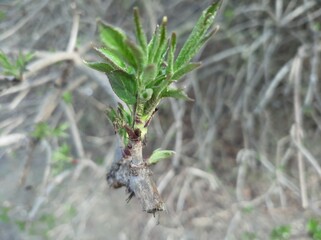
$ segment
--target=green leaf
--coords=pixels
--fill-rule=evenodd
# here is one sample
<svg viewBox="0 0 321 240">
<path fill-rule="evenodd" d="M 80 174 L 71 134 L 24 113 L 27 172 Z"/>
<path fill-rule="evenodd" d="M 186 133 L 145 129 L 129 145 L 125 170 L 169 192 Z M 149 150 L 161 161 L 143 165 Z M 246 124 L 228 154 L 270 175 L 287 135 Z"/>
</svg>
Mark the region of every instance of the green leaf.
<svg viewBox="0 0 321 240">
<path fill-rule="evenodd" d="M 0 21 L 5 20 L 6 16 L 6 12 L 1 10 L 0 13 Z"/>
<path fill-rule="evenodd" d="M 15 63 L 16 67 L 17 67 L 21 69 L 23 69 L 25 66 L 26 62 L 25 61 L 25 57 L 21 54 L 23 53 L 19 52 L 17 60 L 16 61 L 16 65 Z"/>
<path fill-rule="evenodd" d="M 1 51 L 0 52 L 0 64 L 3 68 L 8 69 L 14 68 L 13 67 L 6 55 Z"/>
<path fill-rule="evenodd" d="M 149 117 L 147 116 L 151 116 L 157 107 L 160 102 L 161 98 L 160 99 L 159 95 L 155 94 L 155 91 L 154 93 L 149 101 L 148 101 L 144 104 L 143 115 Z"/>
<path fill-rule="evenodd" d="M 62 100 L 63 99 L 65 103 L 70 104 L 72 103 L 72 93 L 68 91 L 66 92 L 64 92 L 62 96 Z"/>
<path fill-rule="evenodd" d="M 202 64 L 199 62 L 195 62 L 197 63 L 189 63 L 177 70 L 173 75 L 171 79 L 173 81 L 178 80 L 188 73 L 199 67 Z"/>
<path fill-rule="evenodd" d="M 122 59 L 118 56 L 112 52 L 112 50 L 105 47 L 104 48 L 100 48 L 94 47 L 94 49 L 101 57 L 105 59 L 110 66 L 114 69 L 119 70 L 121 70 L 125 72 L 128 72 L 126 65 Z"/>
<path fill-rule="evenodd" d="M 133 118 L 131 114 L 131 112 L 130 112 L 124 108 L 124 106 L 120 103 L 118 103 L 118 111 L 120 115 L 120 117 L 122 120 L 122 121 L 127 123 L 127 125 L 132 126 L 133 122 Z"/>
<path fill-rule="evenodd" d="M 139 11 L 137 7 L 135 7 L 134 10 L 134 17 L 136 38 L 140 45 L 142 49 L 146 54 L 147 52 L 147 44 L 146 35 L 143 29 L 142 24 L 140 20 L 140 16 Z"/>
<path fill-rule="evenodd" d="M 119 134 L 122 138 L 125 146 L 126 145 L 127 145 L 129 141 L 128 139 L 128 135 L 125 129 L 124 128 L 120 128 L 118 131 Z"/>
<path fill-rule="evenodd" d="M 153 59 L 155 54 L 160 40 L 159 27 L 158 25 L 157 25 L 150 41 L 147 48 L 148 50 L 148 63 L 153 63 Z"/>
<path fill-rule="evenodd" d="M 142 82 L 144 83 L 148 83 L 152 81 L 156 78 L 157 74 L 157 70 L 155 64 L 150 64 L 146 66 L 143 71 L 142 74 L 141 79 L 142 77 Z"/>
<path fill-rule="evenodd" d="M 161 97 L 163 98 L 167 97 L 171 97 L 173 98 L 186 100 L 193 101 L 193 99 L 189 98 L 186 93 L 185 93 L 183 89 L 169 88 L 167 89 L 166 90 L 162 92 Z"/>
<path fill-rule="evenodd" d="M 27 63 L 31 61 L 34 57 L 35 56 L 34 53 L 30 53 L 32 52 L 25 54 L 24 59 L 25 57 L 25 62 Z"/>
<path fill-rule="evenodd" d="M 157 101 L 159 97 L 158 97 L 166 88 L 167 90 L 168 86 L 171 82 L 170 82 L 166 80 L 166 76 L 162 76 L 162 78 L 160 78 L 157 82 L 156 79 L 152 87 L 149 88 L 152 88 L 154 92 L 153 97 L 155 96 L 156 98 Z"/>
<path fill-rule="evenodd" d="M 61 137 L 63 138 L 68 136 L 68 134 L 66 132 L 69 126 L 67 123 L 64 123 L 59 125 L 55 128 L 50 127 L 47 123 L 43 122 L 38 122 L 40 123 L 37 123 L 34 130 L 30 135 L 38 140 L 40 140 L 49 137 Z"/>
<path fill-rule="evenodd" d="M 126 35 L 122 30 L 107 24 L 103 23 L 102 21 L 98 21 L 99 27 L 100 38 L 101 42 L 105 45 L 105 49 L 108 49 L 109 54 L 108 52 L 107 56 L 112 55 L 114 56 L 110 57 L 114 60 L 118 59 L 117 64 L 118 65 L 122 62 L 124 67 L 125 64 L 123 62 L 130 64 L 133 68 L 135 64 L 135 59 L 130 49 L 127 44 L 128 37 Z"/>
<path fill-rule="evenodd" d="M 243 231 L 241 235 L 240 236 L 240 240 L 258 240 L 257 236 L 254 232 L 246 231 L 244 233 Z"/>
<path fill-rule="evenodd" d="M 291 232 L 291 227 L 288 225 L 282 225 L 273 229 L 270 235 L 270 239 L 273 240 L 286 240 L 290 238 Z"/>
<path fill-rule="evenodd" d="M 135 76 L 120 70 L 116 70 L 107 74 L 108 77 L 113 90 L 118 97 L 126 103 L 129 104 L 135 104 L 136 100 L 137 90 L 137 84 L 135 80 Z"/>
<path fill-rule="evenodd" d="M 82 61 L 89 67 L 96 70 L 101 72 L 108 73 L 114 70 L 115 70 L 111 65 L 106 63 L 100 62 L 88 62 L 84 60 Z"/>
<path fill-rule="evenodd" d="M 7 56 L 1 51 L 0 52 L 0 66 L 2 66 L 3 70 L 2 74 L 16 77 L 16 78 L 20 79 L 22 75 L 23 71 L 27 70 L 25 68 L 25 67 L 28 62 L 32 59 L 33 55 L 34 54 L 29 53 L 25 55 L 23 55 L 20 51 L 17 58 L 14 62 L 9 60 Z"/>
<path fill-rule="evenodd" d="M 39 218 L 39 222 L 45 223 L 47 225 L 48 229 L 53 229 L 55 227 L 56 223 L 56 218 L 54 214 L 44 214 Z"/>
<path fill-rule="evenodd" d="M 153 90 L 149 88 L 147 89 L 146 89 L 143 91 L 142 92 L 140 95 L 140 100 L 144 102 L 145 102 L 151 99 L 153 92 Z"/>
<path fill-rule="evenodd" d="M 55 128 L 54 129 L 50 129 L 50 135 L 57 137 L 61 137 L 64 138 L 68 136 L 68 133 L 67 135 L 66 131 L 69 127 L 70 126 L 66 123 L 63 123 L 59 125 Z"/>
<path fill-rule="evenodd" d="M 64 143 L 62 146 L 58 147 L 58 148 L 53 154 L 53 158 L 54 162 L 68 162 L 71 158 L 71 152 L 70 148 L 68 144 Z"/>
<path fill-rule="evenodd" d="M 117 114 L 114 108 L 109 108 L 106 110 L 106 114 L 109 120 L 113 123 L 114 123 L 117 117 Z"/>
<path fill-rule="evenodd" d="M 144 105 L 144 114 L 146 115 L 150 115 L 155 109 L 159 103 L 161 99 L 160 93 L 164 91 L 170 82 L 166 81 L 166 76 L 164 75 L 160 75 L 154 81 L 150 81 L 152 82 L 146 84 L 146 89 L 149 88 L 150 88 L 154 91 L 153 92 L 151 99 L 147 101 Z"/>
<path fill-rule="evenodd" d="M 174 33 L 173 32 L 170 40 L 170 44 L 167 59 L 167 64 L 168 64 L 166 72 L 168 75 L 172 76 L 174 69 L 174 61 L 176 46 L 176 42 L 177 42 L 176 38 L 176 34 Z"/>
<path fill-rule="evenodd" d="M 141 72 L 144 67 L 147 60 L 143 51 L 142 48 L 131 41 L 127 40 L 126 43 L 130 51 L 132 56 L 134 56 L 134 66 L 136 67 L 137 71 L 137 72 Z"/>
<path fill-rule="evenodd" d="M 19 69 L 15 68 L 11 69 L 3 71 L 3 74 L 7 76 L 13 76 L 19 79 L 20 72 Z"/>
<path fill-rule="evenodd" d="M 203 45 L 208 38 L 210 36 L 206 33 L 212 25 L 214 21 L 219 5 L 220 2 L 215 2 L 217 3 L 214 3 L 204 11 L 196 24 L 192 32 L 183 46 L 179 54 L 175 63 L 174 69 L 176 70 L 180 68 L 191 60 L 197 52 Z"/>
<path fill-rule="evenodd" d="M 312 236 L 316 235 L 316 234 L 321 236 L 321 221 L 314 218 L 313 218 L 309 219 L 309 220 L 307 224 L 307 230 Z M 316 237 L 315 239 L 317 239 Z"/>
<path fill-rule="evenodd" d="M 31 134 L 31 136 L 37 139 L 38 140 L 40 140 L 44 138 L 49 136 L 51 132 L 51 129 L 48 124 L 43 122 L 40 122 L 36 124 L 35 128 Z"/>
<path fill-rule="evenodd" d="M 2 207 L 0 210 L 1 210 L 0 213 L 0 222 L 7 223 L 11 222 L 10 221 L 10 215 L 9 217 L 10 208 L 8 207 Z"/>
<path fill-rule="evenodd" d="M 153 53 L 153 57 L 152 62 L 158 65 L 159 65 L 163 62 L 161 60 L 163 57 L 167 47 L 167 18 L 168 17 L 164 16 L 160 28 L 159 39 L 158 46 L 154 49 L 155 53 Z"/>
<path fill-rule="evenodd" d="M 169 158 L 175 154 L 175 152 L 170 150 L 164 150 L 156 149 L 152 154 L 148 160 L 149 164 L 155 164 L 159 162 L 160 160 L 164 159 Z"/>
<path fill-rule="evenodd" d="M 123 49 L 124 45 L 124 42 L 127 38 L 126 34 L 120 29 L 112 26 L 105 23 L 100 20 L 98 20 L 98 25 L 100 37 L 100 40 L 108 47 L 120 50 Z"/>
<path fill-rule="evenodd" d="M 159 89 L 158 90 L 157 92 L 160 92 L 160 86 L 165 83 L 166 83 L 166 85 L 170 84 L 170 82 L 166 82 L 165 79 L 166 81 L 166 75 L 163 75 L 161 74 L 157 76 L 153 81 L 147 82 L 146 83 L 146 88 L 153 88 L 155 90 Z"/>
<path fill-rule="evenodd" d="M 26 227 L 26 221 L 18 220 L 15 221 L 15 222 L 18 227 L 20 231 L 24 231 Z"/>
<path fill-rule="evenodd" d="M 199 45 L 202 46 L 219 30 L 219 26 L 216 26 L 215 28 L 211 30 L 205 35 L 204 36 L 200 41 Z M 197 52 L 199 49 L 196 50 L 196 51 Z"/>
</svg>

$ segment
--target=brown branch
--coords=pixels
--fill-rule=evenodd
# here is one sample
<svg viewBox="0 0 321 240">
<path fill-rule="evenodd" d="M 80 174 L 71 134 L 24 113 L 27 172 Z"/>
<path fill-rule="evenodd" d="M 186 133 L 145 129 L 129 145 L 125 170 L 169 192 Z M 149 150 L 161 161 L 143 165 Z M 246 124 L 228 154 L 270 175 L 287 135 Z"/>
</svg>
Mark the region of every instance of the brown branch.
<svg viewBox="0 0 321 240">
<path fill-rule="evenodd" d="M 155 183 L 152 177 L 152 172 L 148 165 L 144 161 L 142 154 L 142 149 L 143 145 L 141 141 L 131 141 L 131 148 L 127 149 L 130 151 L 130 155 L 126 155 L 122 157 L 119 161 L 114 162 L 110 170 L 107 175 L 107 181 L 113 188 L 126 187 L 130 195 L 128 199 L 129 201 L 134 195 L 138 198 L 141 203 L 142 209 L 148 213 L 153 213 L 164 210 L 164 204 L 158 191 Z"/>
</svg>

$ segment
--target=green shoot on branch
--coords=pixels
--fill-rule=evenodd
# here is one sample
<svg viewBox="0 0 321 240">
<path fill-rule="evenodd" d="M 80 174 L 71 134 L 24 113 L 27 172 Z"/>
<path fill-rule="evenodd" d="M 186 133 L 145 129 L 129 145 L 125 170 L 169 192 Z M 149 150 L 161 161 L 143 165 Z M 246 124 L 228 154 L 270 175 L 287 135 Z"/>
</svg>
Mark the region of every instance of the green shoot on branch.
<svg viewBox="0 0 321 240">
<path fill-rule="evenodd" d="M 141 20 L 138 8 L 134 8 L 134 18 L 136 42 L 130 39 L 125 32 L 117 28 L 98 20 L 98 28 L 101 45 L 93 48 L 102 59 L 101 61 L 93 62 L 84 61 L 89 67 L 106 74 L 114 92 L 122 101 L 117 108 L 111 108 L 107 110 L 107 115 L 114 126 L 115 130 L 122 136 L 124 145 L 127 145 L 128 141 L 133 139 L 133 132 L 140 132 L 136 136 L 143 140 L 147 132 L 148 125 L 158 105 L 162 99 L 170 97 L 180 99 L 190 100 L 183 89 L 175 88 L 172 83 L 178 81 L 187 74 L 201 65 L 197 62 L 192 62 L 193 58 L 204 44 L 215 32 L 218 28 L 213 28 L 214 19 L 219 6 L 219 2 L 215 2 L 202 13 L 190 35 L 180 51 L 176 55 L 177 45 L 176 33 L 172 33 L 168 38 L 167 27 L 167 17 L 163 17 L 161 24 L 157 26 L 150 40 L 148 41 L 142 26 Z M 165 156 L 171 155 L 170 151 L 164 151 L 156 150 L 149 160 L 154 163 Z"/>
</svg>

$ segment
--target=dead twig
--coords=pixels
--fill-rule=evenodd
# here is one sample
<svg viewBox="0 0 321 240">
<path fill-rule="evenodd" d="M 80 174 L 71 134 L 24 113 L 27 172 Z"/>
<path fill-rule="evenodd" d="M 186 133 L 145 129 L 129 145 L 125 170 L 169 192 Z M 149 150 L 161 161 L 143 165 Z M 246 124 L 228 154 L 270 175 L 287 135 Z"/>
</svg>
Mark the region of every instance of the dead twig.
<svg viewBox="0 0 321 240">
<path fill-rule="evenodd" d="M 62 103 L 63 107 L 64 110 L 71 128 L 71 131 L 74 143 L 77 151 L 78 159 L 80 159 L 84 158 L 85 154 L 85 153 L 79 130 L 77 124 L 75 117 L 75 113 L 73 107 L 69 105 Z"/>
<path fill-rule="evenodd" d="M 0 147 L 5 147 L 9 146 L 13 144 L 19 143 L 19 142 L 27 139 L 27 136 L 25 134 L 21 133 L 16 133 L 12 134 L 4 136 L 0 136 Z"/>
<path fill-rule="evenodd" d="M 254 113 L 259 114 L 265 107 L 271 99 L 273 95 L 276 88 L 289 72 L 292 62 L 292 60 L 290 60 L 282 67 L 271 81 L 271 83 L 265 92 L 264 96 L 261 99 L 257 107 L 255 108 Z"/>
<path fill-rule="evenodd" d="M 8 28 L 8 30 L 4 32 L 0 35 L 0 41 L 2 41 L 8 38 L 13 35 L 20 29 L 25 25 L 32 19 L 48 4 L 49 0 L 45 0 L 47 1 L 43 1 L 41 5 L 40 4 L 36 10 L 35 10 L 30 14 L 21 19 L 15 26 Z"/>
<path fill-rule="evenodd" d="M 297 137 L 296 136 L 298 130 L 294 129 L 296 128 L 294 124 L 291 129 L 291 136 L 294 142 L 296 147 L 298 148 L 298 152 L 304 156 L 310 163 L 314 168 L 321 178 L 321 167 L 317 160 L 310 152 L 302 143 L 302 141 L 298 141 Z"/>
<path fill-rule="evenodd" d="M 294 60 L 292 66 L 290 75 L 290 79 L 294 82 L 294 111 L 295 116 L 294 131 L 295 131 L 294 136 L 295 140 L 299 145 L 302 142 L 304 133 L 302 125 L 303 125 L 302 113 L 301 98 L 300 91 L 301 93 L 301 83 L 302 61 L 302 54 L 303 48 L 300 48 L 298 54 Z M 297 155 L 299 174 L 300 183 L 301 197 L 302 207 L 307 209 L 308 205 L 308 201 L 307 190 L 305 175 L 305 166 L 303 160 L 303 156 L 300 150 L 299 152 L 298 150 Z"/>
</svg>

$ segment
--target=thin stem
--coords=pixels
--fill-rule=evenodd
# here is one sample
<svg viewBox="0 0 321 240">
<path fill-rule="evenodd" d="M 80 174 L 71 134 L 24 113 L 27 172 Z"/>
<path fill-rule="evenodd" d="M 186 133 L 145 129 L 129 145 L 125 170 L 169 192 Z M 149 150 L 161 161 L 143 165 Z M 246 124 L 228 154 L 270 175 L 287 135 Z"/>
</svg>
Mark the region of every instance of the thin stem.
<svg viewBox="0 0 321 240">
<path fill-rule="evenodd" d="M 304 50 L 300 47 L 298 54 L 292 63 L 291 76 L 289 77 L 293 77 L 294 81 L 294 104 L 295 122 L 294 127 L 295 125 L 295 133 L 294 135 L 295 141 L 301 144 L 303 136 L 303 128 L 302 109 L 300 93 L 301 89 L 301 82 L 302 62 L 302 58 L 300 53 Z M 308 208 L 308 201 L 306 181 L 305 172 L 305 164 L 304 164 L 302 152 L 299 149 L 297 155 L 298 163 L 299 177 L 300 183 L 301 199 L 303 208 Z"/>
</svg>

